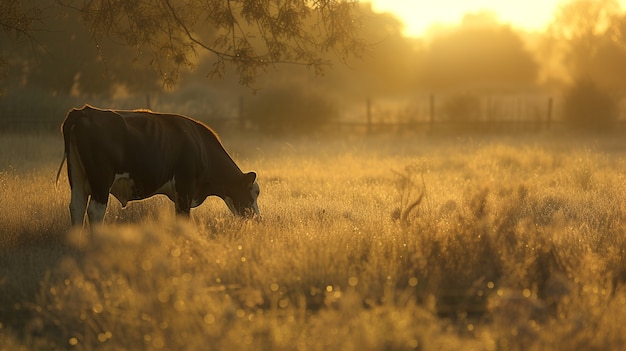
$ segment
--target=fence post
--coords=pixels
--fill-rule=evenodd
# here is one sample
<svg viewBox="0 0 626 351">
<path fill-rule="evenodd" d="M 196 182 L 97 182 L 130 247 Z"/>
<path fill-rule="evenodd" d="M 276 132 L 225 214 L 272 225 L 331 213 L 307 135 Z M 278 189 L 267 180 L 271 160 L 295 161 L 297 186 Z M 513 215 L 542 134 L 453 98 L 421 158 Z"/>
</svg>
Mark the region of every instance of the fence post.
<svg viewBox="0 0 626 351">
<path fill-rule="evenodd" d="M 369 98 L 366 98 L 366 110 L 367 128 L 367 132 L 368 134 L 371 133 L 372 129 L 372 124 L 371 105 L 371 98 L 367 97 Z"/>
<path fill-rule="evenodd" d="M 435 120 L 435 97 L 434 93 L 432 93 L 430 94 L 429 103 L 429 114 L 431 127 L 434 126 Z"/>
<path fill-rule="evenodd" d="M 546 120 L 546 125 L 547 129 L 550 129 L 551 125 L 552 116 L 553 102 L 553 98 L 551 97 L 549 97 L 548 102 Z"/>
</svg>

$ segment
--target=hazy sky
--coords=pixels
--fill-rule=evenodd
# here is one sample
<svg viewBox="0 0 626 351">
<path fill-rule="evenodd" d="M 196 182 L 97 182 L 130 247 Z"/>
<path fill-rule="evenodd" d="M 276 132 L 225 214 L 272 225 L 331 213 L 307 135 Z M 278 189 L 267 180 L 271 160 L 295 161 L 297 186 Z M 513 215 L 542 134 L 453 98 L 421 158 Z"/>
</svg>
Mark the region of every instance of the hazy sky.
<svg viewBox="0 0 626 351">
<path fill-rule="evenodd" d="M 392 13 L 402 20 L 406 26 L 405 31 L 407 35 L 418 36 L 422 34 L 435 23 L 452 24 L 458 24 L 466 12 L 478 12 L 486 10 L 495 13 L 501 22 L 509 23 L 515 27 L 528 30 L 543 30 L 552 19 L 554 12 L 565 1 L 561 0 L 369 0 L 376 12 L 388 12 Z M 620 1 L 623 8 L 624 1 Z M 363 0 L 364 3 L 369 1 Z"/>
</svg>

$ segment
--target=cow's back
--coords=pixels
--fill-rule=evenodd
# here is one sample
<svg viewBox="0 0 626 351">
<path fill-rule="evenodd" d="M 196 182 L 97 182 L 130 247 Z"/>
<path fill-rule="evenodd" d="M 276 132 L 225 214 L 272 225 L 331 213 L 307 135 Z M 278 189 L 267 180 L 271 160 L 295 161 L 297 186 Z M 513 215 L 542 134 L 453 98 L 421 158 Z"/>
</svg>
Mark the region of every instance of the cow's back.
<svg viewBox="0 0 626 351">
<path fill-rule="evenodd" d="M 166 162 L 177 161 L 208 165 L 213 157 L 224 155 L 228 156 L 217 135 L 211 128 L 198 121 L 182 115 L 158 113 L 143 111 L 115 111 L 125 119 L 127 130 L 128 138 L 138 145 L 132 149 L 142 155 L 158 152 Z"/>
</svg>

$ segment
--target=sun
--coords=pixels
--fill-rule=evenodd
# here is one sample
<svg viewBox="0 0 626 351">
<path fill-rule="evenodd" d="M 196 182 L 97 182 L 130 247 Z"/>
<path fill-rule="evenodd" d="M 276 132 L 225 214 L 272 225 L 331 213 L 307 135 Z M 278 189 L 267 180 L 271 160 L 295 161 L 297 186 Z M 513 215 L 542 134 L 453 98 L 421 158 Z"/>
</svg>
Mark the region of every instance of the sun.
<svg viewBox="0 0 626 351">
<path fill-rule="evenodd" d="M 489 12 L 494 14 L 500 22 L 508 23 L 517 28 L 528 31 L 543 31 L 553 18 L 555 12 L 563 2 L 559 0 L 440 0 L 436 1 L 416 0 L 371 0 L 373 10 L 377 12 L 388 12 L 393 14 L 405 23 L 405 35 L 410 36 L 422 36 L 433 26 L 439 24 L 450 25 L 459 24 L 466 13 Z"/>
</svg>

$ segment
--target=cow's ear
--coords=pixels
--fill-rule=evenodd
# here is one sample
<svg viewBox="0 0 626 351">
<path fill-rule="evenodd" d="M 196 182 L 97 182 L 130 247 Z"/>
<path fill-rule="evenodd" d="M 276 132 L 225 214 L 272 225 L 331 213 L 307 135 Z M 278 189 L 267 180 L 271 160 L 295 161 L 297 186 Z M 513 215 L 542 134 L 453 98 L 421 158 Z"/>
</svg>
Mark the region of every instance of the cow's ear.
<svg viewBox="0 0 626 351">
<path fill-rule="evenodd" d="M 248 172 L 243 175 L 243 184 L 244 184 L 249 187 L 252 187 L 253 184 L 256 179 L 256 175 L 257 176 L 255 172 Z"/>
</svg>

